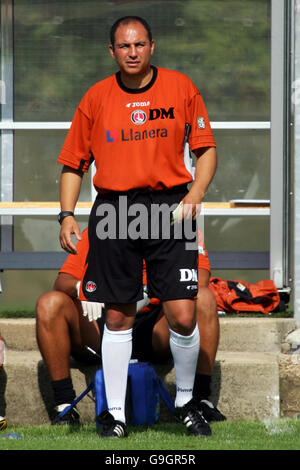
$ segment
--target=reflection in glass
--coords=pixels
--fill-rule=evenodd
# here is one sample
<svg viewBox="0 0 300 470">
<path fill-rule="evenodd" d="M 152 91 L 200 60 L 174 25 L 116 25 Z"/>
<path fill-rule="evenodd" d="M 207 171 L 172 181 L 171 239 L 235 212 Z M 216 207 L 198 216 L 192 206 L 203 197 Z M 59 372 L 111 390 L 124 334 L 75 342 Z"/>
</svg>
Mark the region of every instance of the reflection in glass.
<svg viewBox="0 0 300 470">
<path fill-rule="evenodd" d="M 71 121 L 77 105 L 85 91 L 96 82 L 115 72 L 116 67 L 107 50 L 109 28 L 115 19 L 126 14 L 145 16 L 152 27 L 156 48 L 153 63 L 159 66 L 175 69 L 188 75 L 198 87 L 204 99 L 211 121 L 269 121 L 270 45 L 270 0 L 214 0 L 212 9 L 212 0 L 156 0 L 144 2 L 133 1 L 75 0 L 18 0 L 14 5 L 14 117 L 16 121 Z M 215 131 L 219 158 L 218 171 L 206 197 L 210 201 L 226 201 L 236 198 L 269 198 L 269 134 L 265 131 Z M 66 135 L 66 131 L 15 131 L 15 173 L 14 196 L 16 201 L 54 201 L 58 199 L 60 166 L 56 160 Z M 205 221 L 205 240 L 208 250 L 269 250 L 269 232 L 268 219 L 263 217 L 238 218 L 212 217 Z M 57 273 L 53 271 L 5 271 L 1 276 L 3 291 L 1 295 L 3 304 L 34 305 L 40 294 L 51 289 Z M 41 250 L 58 250 L 58 224 L 55 218 L 15 217 L 14 241 L 16 250 L 34 251 Z M 213 274 L 252 281 L 269 277 L 265 271 L 214 272 Z M 85 175 L 80 200 L 90 200 L 90 177 Z M 19 286 L 15 290 L 8 286 Z M 87 222 L 80 219 L 82 226 Z"/>
<path fill-rule="evenodd" d="M 229 201 L 232 199 L 270 199 L 270 142 L 269 131 L 263 130 L 226 130 L 214 130 L 218 156 L 218 166 L 216 174 L 209 188 L 205 198 L 206 201 Z"/>
<path fill-rule="evenodd" d="M 205 245 L 208 251 L 269 251 L 269 217 L 265 216 L 205 216 L 204 221 Z"/>
<path fill-rule="evenodd" d="M 59 183 L 62 166 L 56 161 L 60 152 L 68 130 L 62 131 L 36 131 L 27 131 L 15 131 L 14 148 L 15 159 L 14 160 L 14 195 L 15 201 L 59 201 Z M 90 173 L 84 175 L 79 201 L 91 201 L 91 178 Z"/>
<path fill-rule="evenodd" d="M 226 252 L 233 251 L 247 251 L 260 252 L 269 251 L 270 245 L 270 240 L 269 217 L 265 216 L 250 216 L 244 217 L 234 216 L 230 217 L 224 216 L 204 216 L 205 236 L 205 244 L 209 256 L 210 251 L 222 251 Z M 260 280 L 269 279 L 270 275 L 268 270 L 228 270 L 213 269 L 210 275 L 227 279 L 236 279 L 243 280 L 247 282 L 254 283 Z"/>
<path fill-rule="evenodd" d="M 22 121 L 70 121 L 77 105 L 83 94 L 91 85 L 116 71 L 116 67 L 108 52 L 109 28 L 117 18 L 130 14 L 143 16 L 150 22 L 156 42 L 156 49 L 153 59 L 153 64 L 181 71 L 186 74 L 195 82 L 203 95 L 211 120 L 269 120 L 270 44 L 270 0 L 237 0 L 226 2 L 219 0 L 208 0 L 121 1 L 85 0 L 83 9 L 83 1 L 42 0 L 38 1 L 27 0 L 15 2 L 14 17 L 15 119 Z"/>
<path fill-rule="evenodd" d="M 41 217 L 39 216 L 17 216 L 15 219 L 14 242 L 14 247 L 15 251 L 62 251 L 59 241 L 60 226 L 56 216 Z M 88 216 L 76 216 L 81 232 L 88 224 Z M 74 235 L 73 241 L 76 245 L 76 239 Z"/>
</svg>

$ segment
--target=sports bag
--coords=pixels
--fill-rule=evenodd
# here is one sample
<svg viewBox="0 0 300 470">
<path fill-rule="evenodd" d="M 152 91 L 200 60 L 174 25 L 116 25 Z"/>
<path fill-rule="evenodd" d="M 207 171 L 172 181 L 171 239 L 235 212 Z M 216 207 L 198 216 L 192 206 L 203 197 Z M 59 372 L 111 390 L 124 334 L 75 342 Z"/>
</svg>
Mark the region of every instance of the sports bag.
<svg viewBox="0 0 300 470">
<path fill-rule="evenodd" d="M 160 399 L 162 399 L 172 414 L 174 413 L 174 402 L 165 388 L 161 380 L 157 375 L 155 370 L 149 362 L 130 362 L 128 372 L 128 385 L 126 399 L 126 418 L 129 418 L 130 423 L 134 425 L 153 425 L 158 421 L 160 414 Z M 73 401 L 71 405 L 65 408 L 58 416 L 62 417 L 71 409 L 88 393 L 94 389 L 95 403 L 95 411 L 96 417 L 103 411 L 107 409 L 107 402 L 105 392 L 105 387 L 103 373 L 103 369 L 98 369 L 95 374 L 95 379 L 80 396 Z M 97 427 L 101 425 L 96 420 Z"/>
<path fill-rule="evenodd" d="M 210 280 L 209 287 L 215 296 L 218 310 L 228 312 L 259 312 L 268 314 L 276 309 L 280 301 L 280 295 L 273 281 L 271 280 L 263 280 L 253 284 L 238 280 L 226 280 L 216 277 L 212 277 Z"/>
</svg>

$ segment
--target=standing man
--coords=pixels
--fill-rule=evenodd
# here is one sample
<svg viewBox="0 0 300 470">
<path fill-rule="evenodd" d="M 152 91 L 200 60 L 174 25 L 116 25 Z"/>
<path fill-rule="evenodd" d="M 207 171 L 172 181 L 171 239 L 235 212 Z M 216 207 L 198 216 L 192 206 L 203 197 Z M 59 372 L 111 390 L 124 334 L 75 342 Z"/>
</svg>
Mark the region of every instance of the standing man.
<svg viewBox="0 0 300 470">
<path fill-rule="evenodd" d="M 59 218 L 61 225 L 60 240 L 62 248 L 71 253 L 77 253 L 71 238 L 72 233 L 80 240 L 80 231 L 74 216 L 74 211 L 80 192 L 82 176 L 94 158 L 97 170 L 93 181 L 98 194 L 89 218 L 89 247 L 82 287 L 83 296 L 93 302 L 105 302 L 107 312 L 102 344 L 102 360 L 108 407 L 99 420 L 103 426 L 102 436 L 126 437 L 125 402 L 128 368 L 132 347 L 132 327 L 136 311 L 136 302 L 143 298 L 142 265 L 146 260 L 149 295 L 161 299 L 170 330 L 170 348 L 173 355 L 177 390 L 175 401 L 178 417 L 193 435 L 207 435 L 207 424 L 192 396 L 200 342 L 199 331 L 196 324 L 195 299 L 197 292 L 197 244 L 195 238 L 194 249 L 189 249 L 191 240 L 184 234 L 177 236 L 176 224 L 172 224 L 172 210 L 182 201 L 182 227 L 186 220 L 193 220 L 192 233 L 197 234 L 196 221 L 197 210 L 215 173 L 217 160 L 214 140 L 204 103 L 199 92 L 189 78 L 183 74 L 151 65 L 154 43 L 149 25 L 143 18 L 130 16 L 119 19 L 112 25 L 109 50 L 119 67 L 118 73 L 97 83 L 86 92 L 77 109 L 58 161 L 63 164 L 60 186 L 61 212 Z M 197 157 L 195 178 L 189 191 L 186 185 L 194 180 L 185 165 L 183 147 L 186 124 L 190 125 L 189 145 Z M 149 218 L 143 225 L 141 236 L 135 237 L 131 229 L 136 222 L 134 216 L 138 208 L 144 208 Z M 168 220 L 163 216 L 163 221 L 156 231 L 157 207 L 168 208 Z M 169 236 L 165 236 L 166 228 L 170 229 Z"/>
</svg>

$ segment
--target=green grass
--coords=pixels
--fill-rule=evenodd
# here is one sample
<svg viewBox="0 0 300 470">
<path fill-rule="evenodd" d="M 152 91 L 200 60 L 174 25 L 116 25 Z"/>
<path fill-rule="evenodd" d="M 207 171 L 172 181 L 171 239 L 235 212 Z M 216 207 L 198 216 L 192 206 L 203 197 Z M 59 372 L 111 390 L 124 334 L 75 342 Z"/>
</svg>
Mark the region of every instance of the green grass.
<svg viewBox="0 0 300 470">
<path fill-rule="evenodd" d="M 14 318 L 35 318 L 35 312 L 33 308 L 20 306 L 21 307 L 13 306 L 8 307 L 4 306 L 0 306 L 0 319 L 3 318 L 7 319 Z"/>
<path fill-rule="evenodd" d="M 202 437 L 188 436 L 183 426 L 177 423 L 157 424 L 151 427 L 129 427 L 129 437 L 125 439 L 114 439 L 110 438 L 100 439 L 97 434 L 95 425 L 91 424 L 74 429 L 67 427 L 52 426 L 48 425 L 29 427 L 8 426 L 8 428 L 0 433 L 0 450 L 92 450 L 96 451 L 127 450 L 137 451 L 144 450 L 184 450 L 188 451 L 211 450 L 300 450 L 300 420 L 287 418 L 277 420 L 253 421 L 230 421 L 212 424 L 212 437 Z M 20 439 L 10 439 L 1 437 L 6 433 L 12 433 L 17 432 L 21 437 Z"/>
<path fill-rule="evenodd" d="M 10 308 L 0 306 L 0 318 L 6 319 L 21 318 L 35 318 L 35 312 L 32 308 L 28 308 L 20 307 L 21 308 L 13 307 L 8 307 Z M 224 315 L 220 315 L 220 318 L 237 317 L 254 317 L 277 318 L 292 318 L 294 314 L 293 310 L 287 309 L 286 311 L 280 312 L 274 312 L 270 314 L 267 314 L 255 312 L 245 312 L 237 314 L 238 313 L 227 313 Z"/>
</svg>

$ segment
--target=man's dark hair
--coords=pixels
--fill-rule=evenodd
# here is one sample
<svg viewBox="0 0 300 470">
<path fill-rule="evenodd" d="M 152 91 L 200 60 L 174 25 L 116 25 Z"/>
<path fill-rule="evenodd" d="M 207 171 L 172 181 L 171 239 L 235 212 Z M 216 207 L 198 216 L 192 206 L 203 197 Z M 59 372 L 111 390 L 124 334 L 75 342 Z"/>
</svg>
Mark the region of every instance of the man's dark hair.
<svg viewBox="0 0 300 470">
<path fill-rule="evenodd" d="M 138 22 L 142 24 L 145 28 L 147 32 L 150 43 L 152 40 L 152 34 L 151 29 L 149 25 L 146 20 L 138 16 L 125 16 L 120 18 L 112 25 L 112 26 L 110 30 L 110 41 L 112 46 L 114 47 L 115 39 L 115 33 L 118 27 L 122 24 L 128 24 L 132 22 Z"/>
</svg>

